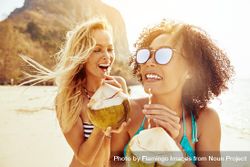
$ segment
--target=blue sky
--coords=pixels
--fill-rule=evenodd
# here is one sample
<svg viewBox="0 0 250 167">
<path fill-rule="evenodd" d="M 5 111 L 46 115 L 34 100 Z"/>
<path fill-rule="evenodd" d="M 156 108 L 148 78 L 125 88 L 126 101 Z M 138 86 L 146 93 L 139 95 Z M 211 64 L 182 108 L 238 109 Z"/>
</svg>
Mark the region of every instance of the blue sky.
<svg viewBox="0 0 250 167">
<path fill-rule="evenodd" d="M 250 3 L 248 0 L 191 0 L 188 1 L 184 0 L 113 0 L 102 0 L 105 2 L 119 10 L 124 18 L 127 30 L 130 48 L 133 49 L 132 46 L 143 27 L 158 22 L 163 18 L 169 18 L 175 20 L 182 21 L 196 25 L 206 30 L 218 44 L 223 49 L 227 52 L 232 62 L 236 69 L 237 76 L 250 77 L 250 64 L 249 66 L 250 57 L 248 52 L 250 35 L 250 26 L 249 22 L 250 10 L 249 11 Z M 17 7 L 21 7 L 24 1 L 25 0 L 0 0 L 0 20 L 4 19 L 12 11 Z"/>
</svg>

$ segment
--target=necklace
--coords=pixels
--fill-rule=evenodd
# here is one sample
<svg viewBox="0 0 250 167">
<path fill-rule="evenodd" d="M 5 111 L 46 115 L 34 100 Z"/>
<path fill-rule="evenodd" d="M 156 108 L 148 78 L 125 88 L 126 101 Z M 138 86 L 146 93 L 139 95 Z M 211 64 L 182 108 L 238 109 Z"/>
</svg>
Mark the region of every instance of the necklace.
<svg viewBox="0 0 250 167">
<path fill-rule="evenodd" d="M 89 92 L 84 86 L 83 88 L 84 92 L 88 99 L 89 99 L 90 101 L 91 97 L 88 92 Z M 94 93 L 94 92 L 93 91 L 93 93 Z"/>
</svg>

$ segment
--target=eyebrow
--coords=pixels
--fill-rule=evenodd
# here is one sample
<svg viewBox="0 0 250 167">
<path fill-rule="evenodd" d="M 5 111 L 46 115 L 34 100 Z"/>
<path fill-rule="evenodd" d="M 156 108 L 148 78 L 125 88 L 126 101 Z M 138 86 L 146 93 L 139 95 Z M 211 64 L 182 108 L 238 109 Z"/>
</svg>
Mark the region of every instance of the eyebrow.
<svg viewBox="0 0 250 167">
<path fill-rule="evenodd" d="M 111 44 L 107 45 L 97 44 L 96 45 L 96 46 L 107 47 L 115 47 Z"/>
<path fill-rule="evenodd" d="M 145 47 L 151 50 L 156 50 L 162 48 L 167 48 L 176 49 L 173 47 L 168 45 L 164 45 L 160 47 L 158 47 L 154 49 L 151 47 Z"/>
</svg>

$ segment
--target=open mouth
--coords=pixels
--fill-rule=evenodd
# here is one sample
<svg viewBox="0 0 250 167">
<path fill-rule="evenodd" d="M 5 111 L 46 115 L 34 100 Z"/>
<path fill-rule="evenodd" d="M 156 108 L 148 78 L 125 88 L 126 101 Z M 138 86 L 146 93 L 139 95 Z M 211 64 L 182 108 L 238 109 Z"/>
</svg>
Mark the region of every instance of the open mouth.
<svg viewBox="0 0 250 167">
<path fill-rule="evenodd" d="M 103 63 L 99 64 L 98 66 L 101 70 L 105 72 L 109 70 L 110 64 L 101 64 Z"/>
<path fill-rule="evenodd" d="M 164 79 L 159 75 L 154 73 L 148 73 L 146 74 L 145 75 L 146 80 L 156 81 Z"/>
</svg>

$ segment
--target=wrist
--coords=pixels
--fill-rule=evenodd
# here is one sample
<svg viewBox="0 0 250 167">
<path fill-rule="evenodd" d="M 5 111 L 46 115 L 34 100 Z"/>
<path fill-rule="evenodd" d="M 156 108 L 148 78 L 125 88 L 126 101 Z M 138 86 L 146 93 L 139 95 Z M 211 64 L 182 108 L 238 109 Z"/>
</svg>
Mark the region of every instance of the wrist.
<svg viewBox="0 0 250 167">
<path fill-rule="evenodd" d="M 105 130 L 103 130 L 103 132 L 105 136 L 105 137 L 110 138 L 111 138 L 111 132 L 112 128 L 110 127 L 109 127 Z"/>
<path fill-rule="evenodd" d="M 102 138 L 106 137 L 105 136 L 104 130 L 100 128 L 96 127 L 95 126 L 94 130 L 97 135 Z"/>
</svg>

